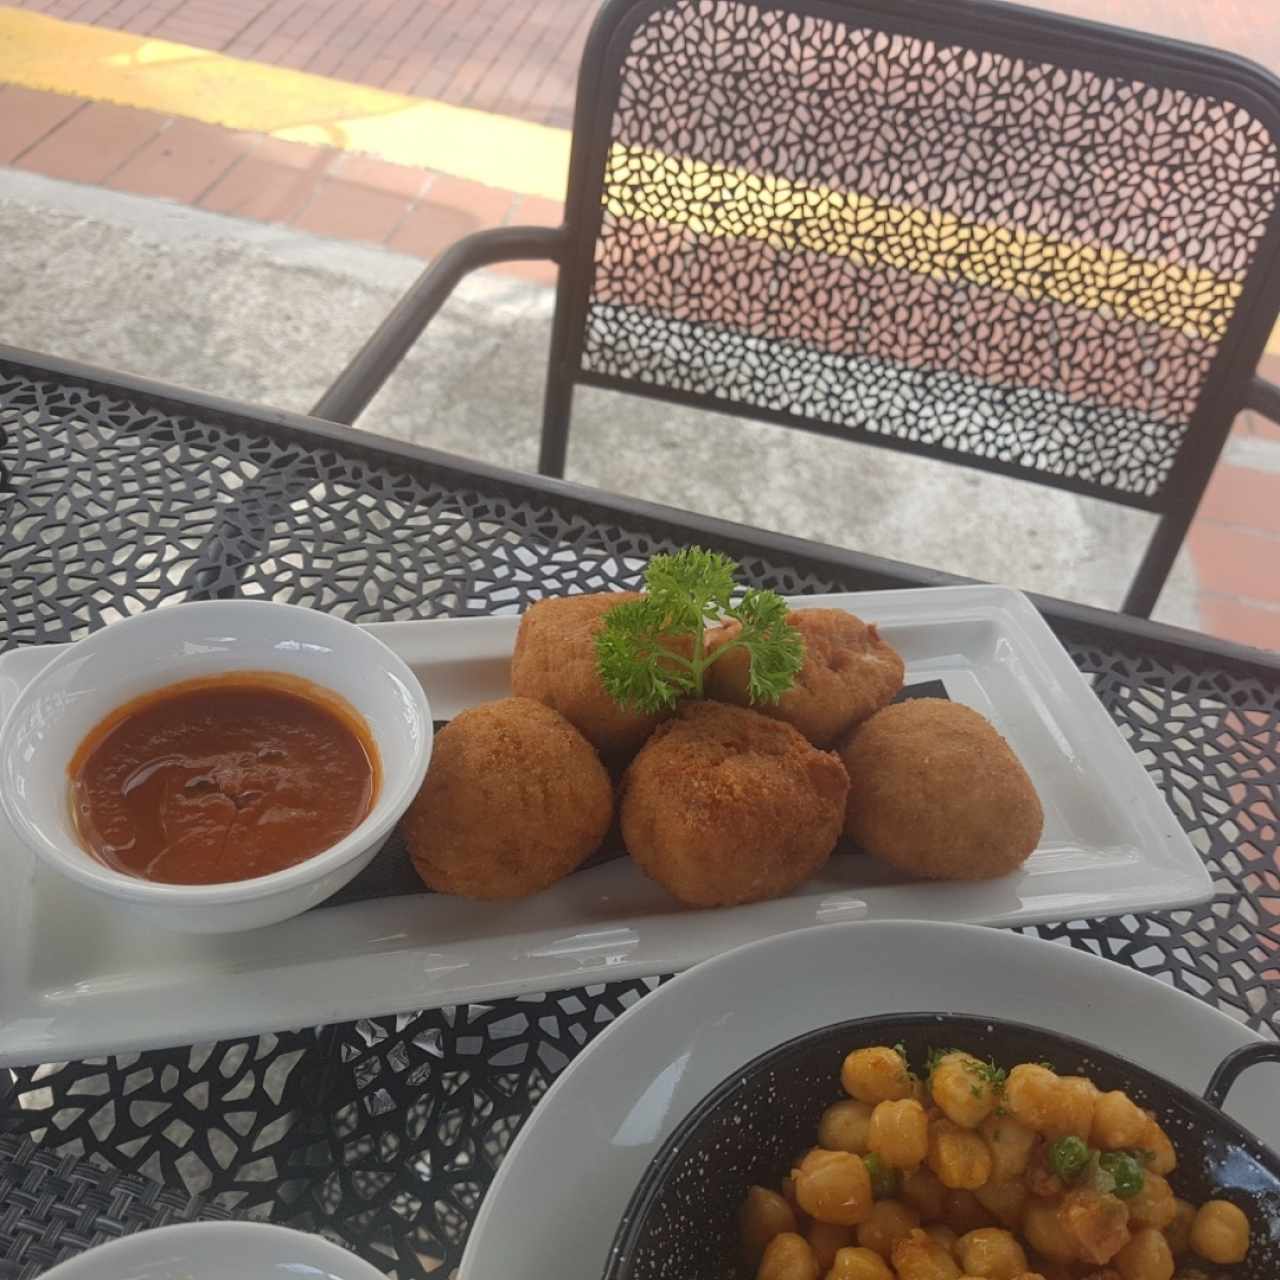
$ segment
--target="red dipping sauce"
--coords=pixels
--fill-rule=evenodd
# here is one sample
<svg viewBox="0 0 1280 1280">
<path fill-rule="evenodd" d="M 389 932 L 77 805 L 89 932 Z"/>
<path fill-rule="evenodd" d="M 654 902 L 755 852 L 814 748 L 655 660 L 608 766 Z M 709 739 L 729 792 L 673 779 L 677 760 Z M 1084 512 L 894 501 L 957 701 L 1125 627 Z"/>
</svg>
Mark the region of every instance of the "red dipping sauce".
<svg viewBox="0 0 1280 1280">
<path fill-rule="evenodd" d="M 120 707 L 87 735 L 68 766 L 74 821 L 84 846 L 105 865 L 135 876 L 170 884 L 215 884 L 255 878 L 290 867 L 336 844 L 364 821 L 376 799 L 381 777 L 377 751 L 363 717 L 334 693 L 295 677 L 269 672 L 240 672 L 167 686 Z"/>
</svg>

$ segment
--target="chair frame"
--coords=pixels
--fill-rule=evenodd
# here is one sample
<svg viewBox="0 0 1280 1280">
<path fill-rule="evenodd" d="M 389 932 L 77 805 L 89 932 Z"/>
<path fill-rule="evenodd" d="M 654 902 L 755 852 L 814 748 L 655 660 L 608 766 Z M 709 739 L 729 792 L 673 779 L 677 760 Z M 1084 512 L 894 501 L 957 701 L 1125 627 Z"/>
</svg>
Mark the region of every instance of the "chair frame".
<svg viewBox="0 0 1280 1280">
<path fill-rule="evenodd" d="M 1115 491 L 1089 481 L 1032 473 L 1014 464 L 875 434 L 714 396 L 601 375 L 581 368 L 584 329 L 602 215 L 601 186 L 622 57 L 636 27 L 670 0 L 609 0 L 596 18 L 583 54 L 577 92 L 564 222 L 559 228 L 515 226 L 477 232 L 458 241 L 431 263 L 312 410 L 314 416 L 346 425 L 354 422 L 463 278 L 473 270 L 508 261 L 551 260 L 559 269 L 545 389 L 538 471 L 546 476 L 563 477 L 574 389 L 582 383 L 938 458 L 1154 512 L 1160 517 L 1123 604 L 1124 611 L 1141 617 L 1151 614 L 1238 413 L 1246 407 L 1280 423 L 1280 388 L 1254 373 L 1280 311 L 1280 199 L 1245 279 L 1243 291 L 1205 382 L 1171 475 L 1155 498 Z M 1265 125 L 1280 148 L 1280 79 L 1249 61 L 1221 51 L 988 0 L 760 0 L 771 11 L 862 23 L 928 39 L 970 37 L 975 47 L 1023 58 L 1230 99 Z"/>
</svg>

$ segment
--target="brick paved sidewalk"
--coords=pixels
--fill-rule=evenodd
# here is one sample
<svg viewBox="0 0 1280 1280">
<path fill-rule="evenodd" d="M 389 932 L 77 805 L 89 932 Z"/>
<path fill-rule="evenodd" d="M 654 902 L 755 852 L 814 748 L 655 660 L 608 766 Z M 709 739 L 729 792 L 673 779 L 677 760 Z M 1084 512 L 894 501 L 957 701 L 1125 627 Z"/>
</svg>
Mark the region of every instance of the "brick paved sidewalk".
<svg viewBox="0 0 1280 1280">
<path fill-rule="evenodd" d="M 194 45 L 239 57 L 557 126 L 569 126 L 579 60 L 589 27 L 603 0 L 7 0 L 13 7 Z M 1056 12 L 1129 26 L 1238 52 L 1280 72 L 1280 21 L 1275 0 L 1132 0 L 1118 7 L 1113 0 L 1023 0 Z"/>
<path fill-rule="evenodd" d="M 558 225 L 562 217 L 562 204 L 357 154 L 292 142 L 111 104 L 34 91 L 10 85 L 0 87 L 0 163 L 43 175 L 166 199 L 221 213 L 292 226 L 308 232 L 376 244 L 428 260 L 469 231 L 510 223 Z M 551 263 L 509 263 L 494 269 L 544 284 L 555 282 Z"/>
<path fill-rule="evenodd" d="M 580 54 L 600 0 L 366 0 L 12 0 L 13 7 L 198 46 L 240 57 L 557 126 L 569 125 Z"/>
</svg>

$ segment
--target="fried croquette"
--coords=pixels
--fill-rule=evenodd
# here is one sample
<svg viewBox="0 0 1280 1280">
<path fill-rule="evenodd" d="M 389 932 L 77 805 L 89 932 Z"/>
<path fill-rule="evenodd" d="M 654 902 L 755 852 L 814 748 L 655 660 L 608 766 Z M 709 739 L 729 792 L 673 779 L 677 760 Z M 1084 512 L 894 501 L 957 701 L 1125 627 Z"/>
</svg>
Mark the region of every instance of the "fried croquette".
<svg viewBox="0 0 1280 1280">
<path fill-rule="evenodd" d="M 603 614 L 615 605 L 643 598 L 636 592 L 610 592 L 545 599 L 534 604 L 523 614 L 515 642 L 511 668 L 512 693 L 541 702 L 562 714 L 609 760 L 627 759 L 634 754 L 668 713 L 647 714 L 622 708 L 607 692 L 598 674 L 595 639 Z"/>
<path fill-rule="evenodd" d="M 867 852 L 919 878 L 973 880 L 993 878 L 1013 872 L 1035 850 L 1043 828 L 1043 809 L 1030 778 L 1004 739 L 984 717 L 967 706 L 942 699 L 921 698 L 886 707 L 853 731 L 841 754 L 851 780 L 845 827 L 847 835 Z"/>
<path fill-rule="evenodd" d="M 541 891 L 575 869 L 601 844 L 613 817 L 612 782 L 593 748 L 562 715 L 531 699 L 514 697 L 476 706 L 459 714 L 437 736 L 426 779 L 403 820 L 403 831 L 415 869 L 430 889 L 474 899 L 516 899 Z"/>
<path fill-rule="evenodd" d="M 890 703 L 902 687 L 904 674 L 903 658 L 879 635 L 876 627 L 839 608 L 790 611 L 787 621 L 804 638 L 805 661 L 792 686 L 777 703 L 750 703 L 748 693 L 750 657 L 742 648 L 727 653 L 708 668 L 705 684 L 709 698 L 748 707 L 794 726 L 817 747 L 831 748 L 850 728 Z M 732 621 L 707 633 L 708 651 L 713 651 L 732 641 L 741 630 L 740 624 Z"/>
<path fill-rule="evenodd" d="M 694 906 L 733 905 L 776 897 L 787 893 L 823 866 L 838 841 L 849 783 L 838 755 L 817 750 L 792 726 L 728 704 L 706 701 L 682 704 L 674 718 L 658 728 L 625 773 L 620 800 L 621 830 L 627 849 L 643 870 L 682 902 Z"/>
</svg>

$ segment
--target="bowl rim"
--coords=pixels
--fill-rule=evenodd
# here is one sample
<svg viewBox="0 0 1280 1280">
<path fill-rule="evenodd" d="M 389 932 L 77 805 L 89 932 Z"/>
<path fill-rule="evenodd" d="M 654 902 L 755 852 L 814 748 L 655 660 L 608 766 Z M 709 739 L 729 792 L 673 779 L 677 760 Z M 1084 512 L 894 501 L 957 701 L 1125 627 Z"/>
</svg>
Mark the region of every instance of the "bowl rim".
<svg viewBox="0 0 1280 1280">
<path fill-rule="evenodd" d="M 207 1219 L 173 1223 L 135 1231 L 84 1249 L 61 1261 L 45 1274 L 53 1280 L 99 1274 L 104 1259 L 126 1257 L 138 1251 L 173 1248 L 179 1239 L 194 1248 L 204 1236 L 250 1238 L 269 1247 L 274 1242 L 282 1248 L 308 1252 L 310 1256 L 303 1261 L 332 1268 L 331 1279 L 340 1277 L 344 1280 L 383 1280 L 381 1273 L 359 1255 L 316 1232 L 307 1231 L 277 1223 L 232 1219 Z"/>
<path fill-rule="evenodd" d="M 72 852 L 30 822 L 21 803 L 0 785 L 0 808 L 24 843 L 51 869 L 92 890 L 136 904 L 173 907 L 202 907 L 266 899 L 296 890 L 336 870 L 388 836 L 423 783 L 433 749 L 434 729 L 430 704 L 424 689 L 406 662 L 381 639 L 357 623 L 304 606 L 270 601 L 235 598 L 226 600 L 192 601 L 145 611 L 106 625 L 68 645 L 48 662 L 19 693 L 0 726 L 0 751 L 9 739 L 18 716 L 47 679 L 85 656 L 87 646 L 113 632 L 112 643 L 141 626 L 155 626 L 153 619 L 230 611 L 287 614 L 328 629 L 350 628 L 359 638 L 356 642 L 378 657 L 385 672 L 406 687 L 422 726 L 424 746 L 400 785 L 390 792 L 384 789 L 369 814 L 343 839 L 289 867 L 261 876 L 242 880 L 193 885 L 164 883 L 132 876 L 98 861 L 82 849 Z M 160 690 L 177 679 L 157 681 L 153 689 Z M 385 760 L 383 744 L 375 743 Z"/>
<path fill-rule="evenodd" d="M 941 1027 L 945 1038 L 948 1025 L 961 1024 L 1026 1033 L 1052 1041 L 1055 1047 L 1087 1058 L 1104 1059 L 1121 1072 L 1130 1072 L 1179 1098 L 1211 1126 L 1225 1126 L 1227 1133 L 1280 1181 L 1280 1155 L 1251 1134 L 1230 1115 L 1163 1076 L 1121 1055 L 1075 1037 L 1032 1024 L 993 1015 L 958 1011 L 920 1011 L 845 1019 L 799 1034 L 760 1053 L 722 1079 L 697 1102 L 673 1130 L 651 1160 L 626 1205 L 607 1255 L 602 1280 L 625 1280 L 637 1238 L 664 1181 L 689 1139 L 713 1111 L 745 1084 L 748 1079 L 807 1044 L 839 1034 L 926 1024 Z"/>
</svg>

